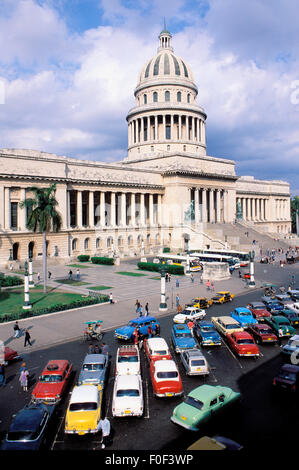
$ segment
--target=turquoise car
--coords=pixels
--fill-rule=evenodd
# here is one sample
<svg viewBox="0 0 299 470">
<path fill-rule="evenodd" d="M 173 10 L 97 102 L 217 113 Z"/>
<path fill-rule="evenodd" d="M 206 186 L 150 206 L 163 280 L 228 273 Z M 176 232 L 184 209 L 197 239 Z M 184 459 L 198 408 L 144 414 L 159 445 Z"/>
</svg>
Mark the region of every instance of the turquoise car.
<svg viewBox="0 0 299 470">
<path fill-rule="evenodd" d="M 251 311 L 247 308 L 242 307 L 238 307 L 232 312 L 231 313 L 231 317 L 238 321 L 241 325 L 244 328 L 248 327 L 248 326 L 253 324 L 257 324 L 258 322 L 254 317 Z"/>
<path fill-rule="evenodd" d="M 174 409 L 171 419 L 172 422 L 189 430 L 194 431 L 198 431 L 200 425 L 206 422 L 217 413 L 240 399 L 240 393 L 234 391 L 228 387 L 207 385 L 202 385 L 191 391 L 185 398 L 183 402 Z"/>
</svg>

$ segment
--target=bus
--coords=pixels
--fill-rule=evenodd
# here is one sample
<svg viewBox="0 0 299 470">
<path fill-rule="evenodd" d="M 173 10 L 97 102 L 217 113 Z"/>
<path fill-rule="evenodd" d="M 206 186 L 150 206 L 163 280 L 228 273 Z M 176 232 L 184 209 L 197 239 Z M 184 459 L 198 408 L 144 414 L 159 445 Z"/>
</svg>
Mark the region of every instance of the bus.
<svg viewBox="0 0 299 470">
<path fill-rule="evenodd" d="M 202 263 L 217 262 L 222 262 L 228 263 L 229 266 L 231 270 L 240 268 L 240 263 L 238 258 L 235 258 L 231 256 L 219 254 L 205 253 L 201 253 L 195 252 L 190 254 L 190 257 L 193 258 L 193 257 L 202 265 L 204 264 Z"/>
<path fill-rule="evenodd" d="M 216 254 L 223 255 L 235 258 L 238 258 L 240 265 L 244 267 L 249 265 L 249 253 L 235 250 L 225 249 L 203 249 L 205 250 L 200 250 L 200 252 L 208 254 Z"/>
<path fill-rule="evenodd" d="M 165 253 L 167 254 L 159 255 L 158 258 L 162 264 L 163 263 L 171 265 L 186 266 L 187 264 L 187 255 L 177 255 L 169 254 Z M 197 258 L 198 257 L 189 256 L 190 264 L 190 271 L 192 272 L 201 271 L 202 267 Z"/>
</svg>

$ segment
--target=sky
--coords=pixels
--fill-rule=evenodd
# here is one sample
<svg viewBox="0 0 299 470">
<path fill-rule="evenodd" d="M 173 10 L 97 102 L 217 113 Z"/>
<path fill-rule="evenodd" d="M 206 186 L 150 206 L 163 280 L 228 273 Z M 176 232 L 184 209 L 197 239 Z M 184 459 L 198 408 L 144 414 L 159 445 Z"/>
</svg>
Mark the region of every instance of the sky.
<svg viewBox="0 0 299 470">
<path fill-rule="evenodd" d="M 164 20 L 173 37 L 172 42 L 175 51 L 191 68 L 199 91 L 197 102 L 207 112 L 207 155 L 236 160 L 236 175 L 251 175 L 259 179 L 276 179 L 290 182 L 292 195 L 299 195 L 299 20 L 297 0 L 158 0 L 7 0 L 0 0 L 0 148 L 19 148 L 34 149 L 75 158 L 112 162 L 121 160 L 127 156 L 127 113 L 135 104 L 133 92 L 143 65 L 157 52 L 158 36 L 164 25 Z"/>
</svg>

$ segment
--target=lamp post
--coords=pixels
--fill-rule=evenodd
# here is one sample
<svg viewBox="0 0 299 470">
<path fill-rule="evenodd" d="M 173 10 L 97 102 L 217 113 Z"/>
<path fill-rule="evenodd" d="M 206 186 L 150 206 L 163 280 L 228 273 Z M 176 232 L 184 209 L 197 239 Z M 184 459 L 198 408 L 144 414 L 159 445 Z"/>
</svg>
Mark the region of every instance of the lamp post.
<svg viewBox="0 0 299 470">
<path fill-rule="evenodd" d="M 34 287 L 33 274 L 32 258 L 29 258 L 29 288 Z"/>
<path fill-rule="evenodd" d="M 251 288 L 255 287 L 254 272 L 254 263 L 255 251 L 253 250 L 249 252 L 250 264 L 250 276 L 249 287 Z"/>
<path fill-rule="evenodd" d="M 190 276 L 191 275 L 190 268 L 190 254 L 188 250 L 187 255 L 186 265 L 185 274 L 186 276 Z"/>
<path fill-rule="evenodd" d="M 161 297 L 160 302 L 159 311 L 164 312 L 168 310 L 167 304 L 166 301 L 166 297 L 165 278 L 165 269 L 162 265 L 162 267 L 160 267 L 161 279 Z"/>
<path fill-rule="evenodd" d="M 30 309 L 32 308 L 32 304 L 30 303 L 29 290 L 29 278 L 28 267 L 28 263 L 26 260 L 24 267 L 25 267 L 24 280 L 24 302 L 23 309 Z"/>
</svg>

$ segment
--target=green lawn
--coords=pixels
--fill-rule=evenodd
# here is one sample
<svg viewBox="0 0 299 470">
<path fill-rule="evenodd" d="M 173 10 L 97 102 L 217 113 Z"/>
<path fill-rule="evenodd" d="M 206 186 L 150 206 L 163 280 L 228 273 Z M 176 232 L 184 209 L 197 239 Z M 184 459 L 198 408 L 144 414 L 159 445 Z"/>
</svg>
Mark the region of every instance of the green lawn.
<svg viewBox="0 0 299 470">
<path fill-rule="evenodd" d="M 101 285 L 99 286 L 94 286 L 87 288 L 90 290 L 94 290 L 99 291 L 97 290 L 101 291 L 100 290 L 112 289 L 112 287 L 111 286 L 107 286 Z"/>
<path fill-rule="evenodd" d="M 84 268 L 89 268 L 94 267 L 94 265 L 78 264 L 70 264 L 66 266 L 70 267 L 79 268 L 79 269 Z"/>
<path fill-rule="evenodd" d="M 157 280 L 161 280 L 161 276 L 157 276 L 153 277 L 150 277 L 150 279 Z"/>
<path fill-rule="evenodd" d="M 133 272 L 116 272 L 116 274 L 119 274 L 129 276 L 138 277 L 142 276 L 146 276 L 146 274 L 137 273 Z"/>
<path fill-rule="evenodd" d="M 43 287 L 35 287 L 34 289 L 30 289 L 30 301 L 33 306 L 31 310 L 49 307 L 61 303 L 70 303 L 76 300 L 82 300 L 82 294 L 77 294 L 66 292 L 52 288 L 48 290 L 47 294 L 43 294 Z M 0 313 L 15 313 L 23 311 L 24 297 L 24 288 L 17 288 L 0 292 Z"/>
<path fill-rule="evenodd" d="M 61 280 L 55 280 L 55 282 L 64 284 L 68 285 L 77 286 L 87 285 L 91 283 L 80 281 L 75 280 L 77 279 L 70 280 L 72 279 L 63 279 Z"/>
</svg>

